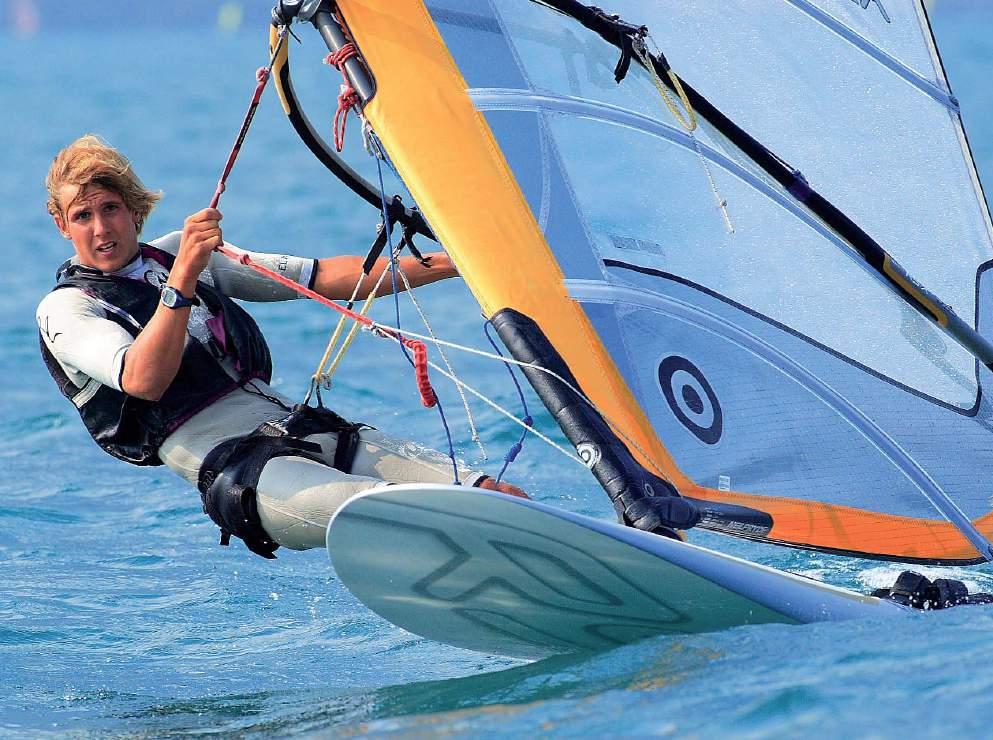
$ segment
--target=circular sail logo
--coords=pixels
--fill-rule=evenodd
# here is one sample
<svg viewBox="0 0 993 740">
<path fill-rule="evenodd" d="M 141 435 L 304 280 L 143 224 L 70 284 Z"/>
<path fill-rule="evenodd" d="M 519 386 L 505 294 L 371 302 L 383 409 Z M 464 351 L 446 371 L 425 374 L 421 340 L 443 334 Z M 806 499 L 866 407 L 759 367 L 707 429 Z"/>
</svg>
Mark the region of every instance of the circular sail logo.
<svg viewBox="0 0 993 740">
<path fill-rule="evenodd" d="M 590 442 L 580 442 L 576 448 L 578 453 L 583 463 L 591 470 L 601 459 L 601 452 L 598 446 Z"/>
<path fill-rule="evenodd" d="M 671 410 L 682 425 L 701 441 L 709 445 L 715 444 L 720 440 L 723 429 L 723 414 L 715 392 L 699 368 L 685 358 L 678 356 L 669 356 L 660 363 L 658 370 L 658 378 L 664 396 Z"/>
</svg>

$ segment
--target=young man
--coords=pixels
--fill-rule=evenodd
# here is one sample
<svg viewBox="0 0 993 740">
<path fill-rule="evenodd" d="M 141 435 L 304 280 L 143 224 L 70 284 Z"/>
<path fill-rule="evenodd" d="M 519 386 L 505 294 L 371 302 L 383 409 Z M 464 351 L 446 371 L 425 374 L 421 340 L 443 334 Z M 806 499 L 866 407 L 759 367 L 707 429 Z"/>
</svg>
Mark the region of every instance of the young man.
<svg viewBox="0 0 993 740">
<path fill-rule="evenodd" d="M 248 313 L 232 300 L 267 301 L 295 299 L 299 294 L 215 252 L 223 243 L 219 210 L 207 208 L 188 217 L 182 229 L 145 244 L 138 242 L 143 223 L 161 196 L 146 189 L 121 153 L 89 134 L 59 152 L 47 173 L 48 209 L 62 235 L 71 241 L 76 254 L 59 269 L 57 287 L 42 300 L 36 312 L 46 364 L 63 393 L 74 403 L 92 437 L 106 452 L 138 466 L 164 464 L 200 489 L 205 510 L 221 528 L 223 543 L 234 533 L 254 552 L 269 558 L 279 545 L 294 549 L 322 546 L 329 517 L 350 495 L 392 482 L 453 483 L 452 463 L 446 455 L 344 420 L 326 409 L 292 410 L 290 401 L 270 388 L 271 360 L 264 337 Z M 348 299 L 361 275 L 362 258 L 347 256 L 310 260 L 284 255 L 251 253 L 252 259 L 332 299 Z M 447 255 L 438 251 L 425 264 L 406 256 L 399 263 L 414 287 L 457 276 Z M 465 468 L 458 471 L 462 483 L 523 496 L 521 490 Z M 388 264 L 384 257 L 363 281 L 358 295 L 365 297 Z"/>
</svg>

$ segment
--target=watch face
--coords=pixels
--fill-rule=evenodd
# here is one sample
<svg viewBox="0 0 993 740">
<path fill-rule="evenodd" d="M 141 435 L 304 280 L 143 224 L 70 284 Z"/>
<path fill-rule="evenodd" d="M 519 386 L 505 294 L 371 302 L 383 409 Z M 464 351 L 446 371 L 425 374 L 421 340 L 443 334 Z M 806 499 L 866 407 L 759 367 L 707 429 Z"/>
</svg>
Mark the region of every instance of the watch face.
<svg viewBox="0 0 993 740">
<path fill-rule="evenodd" d="M 193 305 L 193 301 L 187 299 L 177 290 L 170 286 L 165 286 L 161 292 L 161 302 L 169 308 L 178 308 Z"/>
</svg>

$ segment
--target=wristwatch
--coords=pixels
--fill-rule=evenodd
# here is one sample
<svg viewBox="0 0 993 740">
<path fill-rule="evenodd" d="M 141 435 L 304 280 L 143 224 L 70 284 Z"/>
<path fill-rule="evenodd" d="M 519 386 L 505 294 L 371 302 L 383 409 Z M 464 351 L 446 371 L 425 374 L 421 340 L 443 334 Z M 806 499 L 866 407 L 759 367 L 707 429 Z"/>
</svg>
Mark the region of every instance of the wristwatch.
<svg viewBox="0 0 993 740">
<path fill-rule="evenodd" d="M 195 305 L 199 305 L 199 300 L 195 297 L 191 298 L 187 298 L 179 291 L 174 287 L 166 285 L 161 288 L 161 303 L 171 309 L 178 309 Z"/>
</svg>

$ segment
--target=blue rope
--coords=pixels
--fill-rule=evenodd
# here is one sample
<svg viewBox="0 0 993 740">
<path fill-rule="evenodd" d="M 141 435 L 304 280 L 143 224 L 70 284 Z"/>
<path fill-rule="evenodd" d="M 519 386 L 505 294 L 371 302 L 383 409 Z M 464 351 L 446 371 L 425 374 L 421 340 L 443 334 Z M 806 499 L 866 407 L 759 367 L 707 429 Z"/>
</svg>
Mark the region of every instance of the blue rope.
<svg viewBox="0 0 993 740">
<path fill-rule="evenodd" d="M 524 411 L 524 415 L 521 420 L 524 425 L 529 428 L 533 427 L 533 419 L 529 413 L 524 393 L 509 362 L 504 359 L 503 361 L 514 384 Z M 525 429 L 516 443 L 510 448 L 505 456 L 503 465 L 496 479 L 496 483 L 499 483 L 510 464 L 514 462 L 521 451 L 528 432 Z M 484 324 L 484 334 L 497 354 L 503 359 L 504 356 L 498 345 L 491 336 L 489 330 L 492 322 L 488 319 Z"/>
<path fill-rule="evenodd" d="M 392 236 L 392 229 L 390 224 L 381 162 L 380 158 L 375 157 L 377 164 L 383 224 L 386 231 L 392 283 L 396 320 L 396 328 L 399 335 L 401 325 L 397 277 L 397 269 Z M 436 404 L 447 439 L 449 455 L 453 468 L 454 485 L 461 485 L 452 436 L 443 408 L 440 398 L 435 392 Z M 414 363 L 402 341 L 399 345 L 404 356 L 413 368 Z"/>
</svg>

